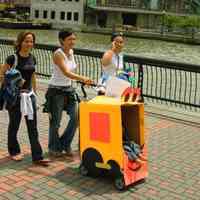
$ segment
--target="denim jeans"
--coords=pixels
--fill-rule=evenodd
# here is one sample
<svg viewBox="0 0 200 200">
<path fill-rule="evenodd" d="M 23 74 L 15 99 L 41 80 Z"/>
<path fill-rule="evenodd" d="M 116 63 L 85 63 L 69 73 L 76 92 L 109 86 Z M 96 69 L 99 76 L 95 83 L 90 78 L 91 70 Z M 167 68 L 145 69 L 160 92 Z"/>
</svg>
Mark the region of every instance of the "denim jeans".
<svg viewBox="0 0 200 200">
<path fill-rule="evenodd" d="M 63 150 L 67 151 L 71 146 L 72 141 L 75 134 L 78 123 L 77 104 L 75 100 L 70 100 L 66 94 L 62 93 L 55 93 L 55 94 L 49 97 L 50 104 L 51 110 L 50 108 L 49 112 L 51 116 L 49 119 L 50 123 L 49 130 L 49 143 L 48 145 L 49 151 L 56 152 L 62 152 Z M 67 111 L 66 112 L 69 116 L 69 121 L 65 129 L 63 134 L 60 136 L 59 135 L 60 122 L 61 122 L 63 110 Z M 66 105 L 65 103 L 65 97 L 67 101 Z"/>
<path fill-rule="evenodd" d="M 20 101 L 19 99 L 17 103 L 12 109 L 13 110 L 8 110 L 9 117 L 8 134 L 8 151 L 11 156 L 13 156 L 18 154 L 21 152 L 19 142 L 18 144 L 17 138 L 17 134 L 20 124 L 21 120 Z M 41 146 L 39 142 L 37 126 L 37 116 L 36 103 L 36 99 L 34 95 L 31 96 L 31 97 L 33 109 L 34 113 L 33 120 L 28 120 L 27 116 L 25 116 L 26 125 L 28 130 L 28 134 L 31 147 L 32 156 L 32 160 L 34 161 L 41 160 L 43 159 Z"/>
</svg>

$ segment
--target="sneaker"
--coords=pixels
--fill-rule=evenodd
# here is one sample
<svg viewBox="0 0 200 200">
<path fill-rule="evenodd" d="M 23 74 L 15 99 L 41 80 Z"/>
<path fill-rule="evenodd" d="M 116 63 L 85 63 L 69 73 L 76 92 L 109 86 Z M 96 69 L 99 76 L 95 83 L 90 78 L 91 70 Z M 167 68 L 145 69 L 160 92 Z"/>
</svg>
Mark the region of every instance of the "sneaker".
<svg viewBox="0 0 200 200">
<path fill-rule="evenodd" d="M 11 160 L 18 161 L 22 161 L 24 157 L 23 156 L 22 154 L 16 154 L 18 155 L 14 155 L 12 156 L 11 154 Z"/>
</svg>

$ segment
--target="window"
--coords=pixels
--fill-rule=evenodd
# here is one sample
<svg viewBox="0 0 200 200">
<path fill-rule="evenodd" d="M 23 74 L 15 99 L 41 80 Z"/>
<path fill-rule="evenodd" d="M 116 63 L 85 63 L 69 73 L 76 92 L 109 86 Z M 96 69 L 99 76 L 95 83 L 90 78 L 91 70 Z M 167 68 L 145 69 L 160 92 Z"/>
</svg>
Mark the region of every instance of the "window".
<svg viewBox="0 0 200 200">
<path fill-rule="evenodd" d="M 73 13 L 69 12 L 67 14 L 67 20 L 71 20 L 72 18 L 72 14 Z"/>
<path fill-rule="evenodd" d="M 44 10 L 43 13 L 43 18 L 46 19 L 47 17 L 47 10 Z"/>
<path fill-rule="evenodd" d="M 63 20 L 65 19 L 65 12 L 61 12 L 60 15 L 60 19 Z"/>
<path fill-rule="evenodd" d="M 39 10 L 35 10 L 35 18 L 39 18 Z"/>
<path fill-rule="evenodd" d="M 78 11 L 77 13 L 76 11 L 74 14 L 74 21 L 78 21 L 79 15 Z"/>
<path fill-rule="evenodd" d="M 55 19 L 55 11 L 51 11 L 51 19 Z"/>
</svg>

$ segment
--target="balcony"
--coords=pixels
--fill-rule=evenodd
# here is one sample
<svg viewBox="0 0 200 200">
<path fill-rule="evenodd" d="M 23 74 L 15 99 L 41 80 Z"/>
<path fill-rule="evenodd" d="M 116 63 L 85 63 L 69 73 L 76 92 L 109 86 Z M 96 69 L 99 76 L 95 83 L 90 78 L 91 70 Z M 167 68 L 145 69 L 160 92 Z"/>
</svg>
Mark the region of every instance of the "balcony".
<svg viewBox="0 0 200 200">
<path fill-rule="evenodd" d="M 112 7 L 125 8 L 142 9 L 146 9 L 146 6 L 144 4 L 145 1 L 132 0 L 88 0 L 88 6 L 91 7 Z"/>
<path fill-rule="evenodd" d="M 171 1 L 166 4 L 161 1 L 157 1 L 139 0 L 88 0 L 87 3 L 88 7 L 93 8 L 95 8 L 101 10 L 112 10 L 110 9 L 119 10 L 126 10 L 124 9 L 131 10 L 135 10 L 147 12 L 162 12 L 164 9 L 166 12 L 177 13 L 186 13 L 187 10 L 186 9 L 184 2 L 180 1 L 182 3 L 177 4 L 175 1 Z"/>
</svg>

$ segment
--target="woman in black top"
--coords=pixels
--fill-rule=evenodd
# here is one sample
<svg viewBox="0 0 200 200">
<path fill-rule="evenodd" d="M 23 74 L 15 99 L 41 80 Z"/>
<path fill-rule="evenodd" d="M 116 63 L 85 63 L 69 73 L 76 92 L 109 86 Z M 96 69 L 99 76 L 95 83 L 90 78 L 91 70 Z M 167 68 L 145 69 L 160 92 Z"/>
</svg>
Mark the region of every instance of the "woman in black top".
<svg viewBox="0 0 200 200">
<path fill-rule="evenodd" d="M 14 65 L 16 65 L 16 69 L 20 71 L 23 79 L 23 84 L 21 88 L 21 92 L 25 93 L 30 94 L 30 97 L 32 105 L 32 118 L 25 116 L 26 123 L 28 131 L 29 138 L 31 146 L 32 155 L 32 159 L 33 163 L 44 166 L 48 166 L 48 160 L 44 160 L 42 154 L 42 149 L 38 138 L 37 121 L 36 104 L 36 100 L 35 96 L 36 92 L 36 81 L 35 72 L 36 60 L 34 56 L 30 53 L 35 43 L 35 35 L 31 32 L 22 32 L 18 35 L 15 47 L 16 53 L 7 57 L 6 62 L 1 69 L 1 73 L 3 74 Z M 16 103 L 12 109 L 8 109 L 9 116 L 8 135 L 8 151 L 12 160 L 19 161 L 23 159 L 18 141 L 17 140 L 17 133 L 19 128 L 22 115 L 20 107 L 20 101 L 22 97 L 19 97 Z"/>
</svg>

